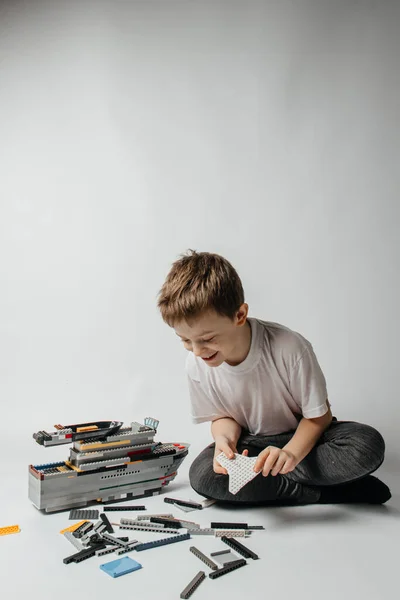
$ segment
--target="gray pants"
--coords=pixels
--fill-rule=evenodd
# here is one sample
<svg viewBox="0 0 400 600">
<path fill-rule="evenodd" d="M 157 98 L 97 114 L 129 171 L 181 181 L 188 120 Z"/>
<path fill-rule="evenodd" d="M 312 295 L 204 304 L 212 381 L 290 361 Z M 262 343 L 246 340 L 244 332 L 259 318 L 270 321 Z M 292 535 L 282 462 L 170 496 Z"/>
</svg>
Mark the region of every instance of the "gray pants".
<svg viewBox="0 0 400 600">
<path fill-rule="evenodd" d="M 320 486 L 329 486 L 342 484 L 360 479 L 374 472 L 384 462 L 385 444 L 380 433 L 370 426 L 354 422 L 337 421 L 335 417 L 328 429 L 324 432 L 314 448 L 293 471 L 285 475 L 269 476 L 258 475 L 241 489 L 237 494 L 233 495 L 228 491 L 229 475 L 215 474 L 213 467 L 214 444 L 209 445 L 195 459 L 190 467 L 189 476 L 192 488 L 201 495 L 223 502 L 252 505 L 263 504 L 273 505 L 292 504 L 305 504 L 318 502 L 320 495 Z M 269 445 L 281 448 L 286 445 L 295 432 L 290 432 L 269 436 L 251 435 L 246 432 L 242 433 L 237 445 L 238 453 L 248 448 L 249 456 L 256 456 Z"/>
</svg>

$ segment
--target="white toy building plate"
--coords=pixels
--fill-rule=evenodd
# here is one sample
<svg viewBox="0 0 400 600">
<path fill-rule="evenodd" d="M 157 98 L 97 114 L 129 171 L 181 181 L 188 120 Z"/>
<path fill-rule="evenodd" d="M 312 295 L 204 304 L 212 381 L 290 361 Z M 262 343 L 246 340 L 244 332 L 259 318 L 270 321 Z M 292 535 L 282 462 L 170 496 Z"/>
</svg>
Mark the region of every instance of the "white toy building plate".
<svg viewBox="0 0 400 600">
<path fill-rule="evenodd" d="M 241 488 L 259 474 L 253 470 L 253 468 L 258 457 L 249 457 L 236 453 L 232 459 L 227 458 L 224 453 L 220 453 L 216 458 L 218 463 L 227 470 L 229 477 L 229 490 L 232 494 L 236 494 Z"/>
</svg>

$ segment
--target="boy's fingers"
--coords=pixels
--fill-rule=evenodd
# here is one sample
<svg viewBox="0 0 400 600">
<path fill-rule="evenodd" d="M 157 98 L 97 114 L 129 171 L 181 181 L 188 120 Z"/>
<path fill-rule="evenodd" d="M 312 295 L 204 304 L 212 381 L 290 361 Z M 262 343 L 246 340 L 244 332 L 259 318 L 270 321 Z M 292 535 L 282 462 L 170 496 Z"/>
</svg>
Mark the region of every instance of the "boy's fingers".
<svg viewBox="0 0 400 600">
<path fill-rule="evenodd" d="M 219 450 L 223 452 L 227 458 L 233 458 L 234 456 L 234 451 L 230 448 L 228 444 L 222 444 L 219 448 Z"/>
<path fill-rule="evenodd" d="M 275 463 L 277 459 L 277 455 L 275 454 L 270 454 L 265 462 L 263 469 L 263 474 L 264 476 L 268 476 L 268 475 L 275 464 Z"/>
<path fill-rule="evenodd" d="M 221 466 L 218 462 L 214 461 L 214 466 L 213 464 L 214 470 L 214 472 L 218 474 L 227 474 L 227 472 L 225 468 Z"/>
<path fill-rule="evenodd" d="M 268 457 L 269 453 L 269 449 L 267 448 L 260 453 L 254 466 L 253 469 L 256 472 L 260 472 L 262 469 L 266 459 Z"/>
<path fill-rule="evenodd" d="M 246 449 L 241 453 L 245 456 L 248 456 L 248 450 Z"/>
<path fill-rule="evenodd" d="M 272 477 L 273 476 L 275 476 L 279 473 L 282 472 L 284 466 L 287 460 L 287 456 L 283 455 L 284 456 L 280 456 L 276 462 L 271 472 Z"/>
</svg>

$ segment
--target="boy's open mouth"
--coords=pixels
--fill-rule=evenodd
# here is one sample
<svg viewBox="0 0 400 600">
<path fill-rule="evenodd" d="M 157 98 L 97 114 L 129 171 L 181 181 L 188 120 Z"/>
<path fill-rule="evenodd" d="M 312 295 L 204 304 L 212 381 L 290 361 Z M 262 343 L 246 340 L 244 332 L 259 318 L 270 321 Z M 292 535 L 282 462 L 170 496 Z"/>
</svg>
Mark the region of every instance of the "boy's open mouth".
<svg viewBox="0 0 400 600">
<path fill-rule="evenodd" d="M 216 352 L 212 355 L 211 356 L 206 358 L 207 357 L 202 357 L 204 361 L 208 362 L 209 361 L 213 360 L 216 356 L 218 353 L 218 351 Z"/>
</svg>

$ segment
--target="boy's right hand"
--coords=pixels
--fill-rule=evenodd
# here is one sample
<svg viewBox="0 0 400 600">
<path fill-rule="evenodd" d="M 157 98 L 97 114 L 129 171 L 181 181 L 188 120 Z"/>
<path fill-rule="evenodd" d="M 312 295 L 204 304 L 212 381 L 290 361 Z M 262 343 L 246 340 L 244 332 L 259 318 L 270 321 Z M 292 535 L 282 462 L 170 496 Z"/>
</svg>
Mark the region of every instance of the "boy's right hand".
<svg viewBox="0 0 400 600">
<path fill-rule="evenodd" d="M 234 443 L 226 438 L 215 438 L 215 449 L 213 463 L 213 469 L 215 473 L 220 474 L 228 474 L 226 469 L 219 464 L 216 458 L 222 451 L 228 459 L 233 459 L 238 452 Z M 246 457 L 248 454 L 248 450 L 244 450 L 242 454 Z"/>
</svg>

